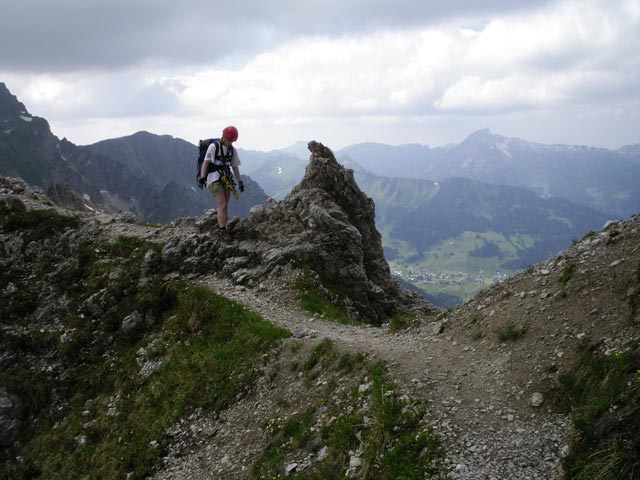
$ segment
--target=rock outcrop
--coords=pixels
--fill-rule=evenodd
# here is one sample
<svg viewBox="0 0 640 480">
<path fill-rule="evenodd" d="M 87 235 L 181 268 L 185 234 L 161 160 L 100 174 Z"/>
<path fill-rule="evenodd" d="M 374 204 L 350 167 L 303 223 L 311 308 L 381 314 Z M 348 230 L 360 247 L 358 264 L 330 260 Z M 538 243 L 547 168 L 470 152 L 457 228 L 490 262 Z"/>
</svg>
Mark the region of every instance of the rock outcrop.
<svg viewBox="0 0 640 480">
<path fill-rule="evenodd" d="M 377 326 L 389 320 L 393 315 L 410 311 L 428 311 L 436 309 L 416 294 L 405 289 L 391 277 L 389 267 L 384 258 L 380 235 L 375 228 L 375 204 L 357 186 L 352 171 L 339 165 L 331 150 L 319 143 L 310 142 L 311 157 L 303 179 L 284 200 L 254 207 L 249 218 L 233 219 L 230 223 L 230 235 L 224 235 L 217 229 L 214 211 L 209 211 L 198 218 L 184 217 L 164 227 L 142 226 L 129 219 L 103 213 L 77 212 L 86 227 L 80 230 L 83 234 L 100 232 L 113 238 L 119 234 L 141 236 L 163 244 L 163 269 L 178 275 L 216 275 L 229 278 L 238 284 L 253 286 L 270 279 L 284 284 L 305 274 L 331 302 L 343 308 L 351 318 Z M 49 208 L 44 192 L 32 188 L 15 179 L 4 179 L 2 185 L 9 196 L 19 196 L 30 207 L 38 208 L 35 202 L 24 197 L 43 198 L 41 208 Z"/>
<path fill-rule="evenodd" d="M 113 317 L 113 331 L 108 334 L 96 333 L 101 342 L 111 343 L 115 335 L 134 335 L 155 322 L 155 312 L 144 308 L 118 316 L 116 310 L 125 293 L 107 288 L 89 289 L 86 298 L 68 298 L 85 291 L 82 277 L 88 257 L 99 255 L 114 241 L 126 249 L 130 245 L 141 245 L 142 266 L 130 271 L 106 257 L 101 265 L 113 268 L 112 280 L 117 283 L 123 274 L 130 284 L 142 289 L 151 282 L 147 272 L 153 264 L 154 275 L 169 279 L 195 279 L 212 276 L 227 278 L 238 284 L 258 286 L 264 283 L 290 293 L 294 280 L 303 278 L 332 302 L 340 306 L 354 319 L 378 326 L 398 313 L 436 310 L 433 306 L 392 279 L 383 255 L 380 235 L 375 229 L 373 201 L 364 195 L 354 180 L 352 171 L 340 166 L 329 149 L 313 141 L 309 146 L 312 153 L 304 179 L 283 201 L 255 207 L 249 218 L 232 220 L 230 236 L 215 228 L 215 212 L 209 211 L 198 218 L 182 218 L 166 226 L 139 224 L 131 214 L 110 214 L 90 208 L 83 198 L 64 188 L 49 189 L 59 206 L 52 202 L 43 189 L 27 185 L 21 179 L 0 177 L 0 324 L 8 336 L 18 338 L 35 328 L 43 338 L 42 342 L 69 343 L 75 336 L 74 329 L 63 327 L 61 319 L 73 315 L 94 319 L 108 314 Z M 25 404 L 25 398 L 10 380 L 0 378 L 0 424 L 4 432 L 0 437 L 0 449 L 13 445 L 34 412 L 49 408 L 65 387 L 57 384 L 74 367 L 60 356 L 48 353 L 26 359 L 29 371 L 42 373 L 54 385 L 37 405 Z M 0 345 L 0 365 L 16 369 L 16 357 Z"/>
<path fill-rule="evenodd" d="M 391 278 L 389 267 L 384 258 L 380 235 L 375 227 L 375 209 L 373 201 L 362 192 L 355 182 L 352 170 L 346 169 L 338 163 L 330 149 L 317 142 L 309 142 L 311 157 L 303 179 L 284 200 L 253 208 L 251 217 L 233 222 L 229 238 L 223 235 L 175 237 L 165 247 L 164 253 L 167 261 L 183 271 L 200 273 L 215 272 L 230 277 L 240 284 L 254 284 L 272 276 L 287 276 L 298 267 L 307 268 L 318 278 L 319 286 L 335 293 L 336 300 L 353 318 L 378 326 L 395 314 L 417 309 L 425 311 L 435 308 L 416 295 L 407 291 Z M 214 228 L 213 223 L 199 219 L 199 225 L 203 231 Z"/>
</svg>

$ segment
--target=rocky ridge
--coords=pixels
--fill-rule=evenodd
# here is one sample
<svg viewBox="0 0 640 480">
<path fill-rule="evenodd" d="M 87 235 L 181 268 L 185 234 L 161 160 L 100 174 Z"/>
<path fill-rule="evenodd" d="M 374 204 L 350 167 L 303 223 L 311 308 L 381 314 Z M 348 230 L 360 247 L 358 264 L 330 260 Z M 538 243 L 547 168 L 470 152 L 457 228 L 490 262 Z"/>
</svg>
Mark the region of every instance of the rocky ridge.
<svg viewBox="0 0 640 480">
<path fill-rule="evenodd" d="M 174 224 L 181 229 L 197 227 L 201 233 L 172 237 L 164 248 L 164 259 L 174 268 L 183 273 L 204 273 L 215 271 L 237 283 L 250 286 L 258 284 L 269 277 L 291 277 L 291 271 L 302 265 L 306 265 L 328 295 L 333 295 L 338 303 L 355 319 L 378 325 L 390 319 L 395 314 L 412 310 L 435 311 L 435 307 L 403 288 L 391 278 L 389 266 L 384 259 L 380 235 L 375 228 L 374 204 L 358 187 L 351 171 L 339 165 L 330 149 L 317 142 L 311 142 L 309 147 L 312 153 L 304 178 L 283 201 L 254 207 L 249 218 L 234 220 L 230 226 L 230 235 L 226 236 L 217 231 L 213 217 L 181 220 Z M 214 234 L 209 236 L 205 232 L 213 230 Z"/>
<path fill-rule="evenodd" d="M 428 417 L 432 426 L 447 442 L 447 479 L 561 479 L 560 460 L 569 453 L 570 419 L 556 411 L 554 400 L 559 377 L 574 364 L 578 344 L 587 340 L 604 355 L 613 355 L 640 335 L 640 215 L 627 220 L 613 223 L 575 243 L 571 248 L 517 276 L 488 289 L 439 320 L 427 322 L 406 331 L 392 332 L 387 328 L 361 328 L 336 325 L 300 311 L 280 288 L 248 289 L 219 278 L 203 278 L 203 282 L 213 289 L 250 307 L 266 318 L 295 332 L 295 336 L 313 343 L 325 338 L 333 339 L 343 350 L 365 352 L 371 358 L 382 358 L 388 362 L 404 393 L 414 398 L 426 399 L 430 406 Z M 253 442 L 239 442 L 232 432 L 242 430 L 260 432 L 259 425 L 248 420 L 255 409 L 275 411 L 273 395 L 282 388 L 298 393 L 304 390 L 295 377 L 273 391 L 258 389 L 249 401 L 238 404 L 227 413 L 216 437 L 205 439 L 192 432 L 206 431 L 213 419 L 205 414 L 196 415 L 176 435 L 173 454 L 166 459 L 166 467 L 156 478 L 188 478 L 203 479 L 216 472 L 223 478 L 244 478 L 243 464 L 233 461 L 246 448 L 260 450 L 266 441 L 258 436 Z M 527 332 L 517 341 L 500 340 L 497 335 L 508 324 Z M 563 284 L 561 280 L 569 265 L 575 265 L 573 276 Z"/>
<path fill-rule="evenodd" d="M 396 333 L 385 323 L 391 312 L 414 309 L 430 312 L 431 307 L 399 289 L 387 276 L 379 254 L 379 237 L 373 228 L 373 204 L 357 191 L 351 172 L 335 166 L 331 151 L 315 143 L 305 179 L 284 201 L 257 208 L 249 219 L 234 220 L 230 238 L 211 230 L 211 211 L 196 219 L 184 219 L 162 227 L 139 224 L 130 214 L 76 213 L 82 227 L 64 233 L 61 238 L 34 242 L 23 236 L 3 234 L 3 267 L 16 266 L 23 272 L 11 280 L 2 276 L 2 302 L 12 301 L 23 285 L 30 285 L 39 305 L 27 319 L 3 320 L 3 330 L 35 328 L 66 335 L 55 315 L 65 307 L 65 299 L 56 298 L 47 282 L 56 272 L 40 277 L 33 268 L 46 255 L 60 264 L 74 260 L 64 256 L 71 246 L 93 238 L 126 235 L 163 243 L 162 260 L 168 278 L 187 278 L 242 303 L 269 320 L 292 331 L 305 350 L 328 337 L 343 351 L 359 352 L 387 361 L 403 393 L 429 403 L 426 419 L 446 441 L 448 477 L 460 479 L 491 478 L 556 479 L 560 457 L 567 452 L 568 419 L 553 409 L 553 390 L 559 375 L 573 364 L 576 343 L 586 338 L 605 354 L 613 354 L 640 334 L 638 313 L 640 301 L 640 219 L 637 215 L 586 236 L 567 250 L 517 276 L 488 289 L 436 321 L 432 316 L 413 328 Z M 173 439 L 158 478 L 247 478 L 246 467 L 265 446 L 264 419 L 275 413 L 286 419 L 303 407 L 305 387 L 298 378 L 281 375 L 276 382 L 262 382 L 221 416 L 202 411 L 191 414 L 167 433 Z M 318 281 L 344 287 L 343 297 L 333 299 L 380 328 L 338 325 L 300 310 L 290 284 L 298 263 L 308 265 Z M 0 180 L 0 200 L 19 199 L 30 209 L 55 209 L 42 192 L 13 179 Z M 0 416 L 7 443 L 22 421 L 23 400 L 0 385 Z M 296 361 L 295 355 L 283 347 L 278 357 L 266 367 L 287 371 L 285 366 Z M 60 374 L 65 370 L 51 358 L 33 356 L 39 370 Z M 526 332 L 518 341 L 500 341 L 497 334 L 507 326 Z M 277 403 L 282 396 L 301 399 L 288 409 Z M 144 324 L 144 315 L 121 320 L 123 324 Z M 96 300 L 87 299 L 84 309 L 102 308 Z M 309 451 L 298 468 L 318 457 Z M 141 364 L 154 368 L 141 351 Z M 12 359 L 1 355 L 0 364 L 10 363 Z"/>
<path fill-rule="evenodd" d="M 558 379 L 574 363 L 577 344 L 587 338 L 603 353 L 612 356 L 640 334 L 638 303 L 640 259 L 640 215 L 589 235 L 559 255 L 483 292 L 442 319 L 402 332 L 391 332 L 386 328 L 366 329 L 335 325 L 296 309 L 280 288 L 248 289 L 218 278 L 208 278 L 201 280 L 213 289 L 250 307 L 271 321 L 291 329 L 297 337 L 313 343 L 328 337 L 348 351 L 362 351 L 372 358 L 383 358 L 389 363 L 404 392 L 414 398 L 427 398 L 430 405 L 429 418 L 432 425 L 448 442 L 448 478 L 463 479 L 493 478 L 528 479 L 553 479 L 561 477 L 559 462 L 569 451 L 570 420 L 554 410 L 554 392 Z M 166 461 L 166 467 L 156 478 L 204 478 L 216 471 L 223 478 L 243 478 L 242 462 L 233 462 L 246 448 L 260 450 L 265 441 L 258 436 L 254 442 L 239 442 L 232 432 L 242 430 L 260 432 L 259 426 L 249 420 L 254 410 L 278 411 L 273 406 L 275 393 L 287 388 L 292 396 L 304 390 L 295 377 L 273 391 L 258 389 L 251 398 L 228 411 L 216 437 L 205 439 L 192 432 L 206 431 L 212 420 L 208 415 L 196 415 L 176 436 L 173 453 Z M 496 333 L 511 324 L 527 330 L 519 341 L 500 341 Z M 579 265 L 564 286 L 560 281 L 567 265 Z"/>
</svg>

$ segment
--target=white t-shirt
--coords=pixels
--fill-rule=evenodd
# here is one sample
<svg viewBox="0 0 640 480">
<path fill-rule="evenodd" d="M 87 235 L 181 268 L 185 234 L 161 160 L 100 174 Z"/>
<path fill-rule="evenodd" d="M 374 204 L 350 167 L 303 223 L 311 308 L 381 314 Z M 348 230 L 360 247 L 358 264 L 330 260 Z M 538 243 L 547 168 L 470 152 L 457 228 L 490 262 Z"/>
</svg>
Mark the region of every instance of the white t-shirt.
<svg viewBox="0 0 640 480">
<path fill-rule="evenodd" d="M 215 148 L 215 144 L 213 141 L 209 146 L 205 155 L 204 161 L 208 161 L 214 164 Z M 206 183 L 207 187 L 214 182 L 219 181 L 220 177 L 220 172 L 210 172 L 207 176 Z M 234 147 L 231 163 L 231 167 L 238 167 L 241 163 L 239 158 L 237 149 Z M 223 146 L 220 142 L 219 146 L 220 150 L 220 154 L 223 156 L 227 154 L 229 147 L 224 145 Z"/>
</svg>

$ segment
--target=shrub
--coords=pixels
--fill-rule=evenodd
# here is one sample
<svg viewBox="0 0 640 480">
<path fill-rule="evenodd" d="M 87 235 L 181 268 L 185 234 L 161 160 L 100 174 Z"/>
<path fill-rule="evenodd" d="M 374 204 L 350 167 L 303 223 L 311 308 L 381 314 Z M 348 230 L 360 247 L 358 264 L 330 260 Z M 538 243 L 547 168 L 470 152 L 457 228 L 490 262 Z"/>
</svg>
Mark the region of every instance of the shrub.
<svg viewBox="0 0 640 480">
<path fill-rule="evenodd" d="M 497 331 L 497 336 L 499 341 L 503 342 L 508 341 L 513 341 L 517 340 L 521 338 L 526 334 L 527 330 L 527 326 L 518 327 L 513 324 L 514 323 L 510 323 Z"/>
<path fill-rule="evenodd" d="M 392 317 L 389 324 L 389 329 L 394 332 L 411 328 L 417 326 L 419 322 L 415 314 L 406 314 L 397 314 Z"/>
<path fill-rule="evenodd" d="M 577 265 L 573 262 L 569 262 L 564 268 L 561 276 L 559 280 L 560 283 L 564 286 L 568 285 L 567 284 L 571 279 L 575 270 L 576 266 Z"/>
<path fill-rule="evenodd" d="M 19 231 L 24 232 L 25 238 L 25 244 L 35 241 L 40 241 L 53 235 L 61 232 L 69 228 L 74 228 L 78 226 L 79 220 L 75 217 L 63 215 L 54 210 L 27 210 L 26 206 L 19 199 L 0 200 L 0 227 L 7 232 L 14 232 Z"/>
</svg>

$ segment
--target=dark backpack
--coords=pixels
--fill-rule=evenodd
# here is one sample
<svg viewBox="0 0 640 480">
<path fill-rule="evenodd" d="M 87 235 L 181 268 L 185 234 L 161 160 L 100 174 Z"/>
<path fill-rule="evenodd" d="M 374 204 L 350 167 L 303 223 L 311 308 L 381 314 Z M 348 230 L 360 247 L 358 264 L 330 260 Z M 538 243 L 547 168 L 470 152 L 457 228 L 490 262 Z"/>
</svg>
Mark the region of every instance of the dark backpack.
<svg viewBox="0 0 640 480">
<path fill-rule="evenodd" d="M 205 158 L 207 150 L 211 143 L 215 144 L 214 162 L 216 160 L 221 163 L 230 163 L 234 153 L 233 146 L 229 147 L 226 155 L 221 155 L 220 138 L 210 138 L 208 139 L 200 140 L 198 144 L 199 150 L 197 164 L 197 183 L 202 189 L 201 178 L 201 168 Z M 208 166 L 208 168 L 205 177 L 211 172 L 222 167 L 219 165 L 215 165 L 212 161 Z"/>
</svg>

